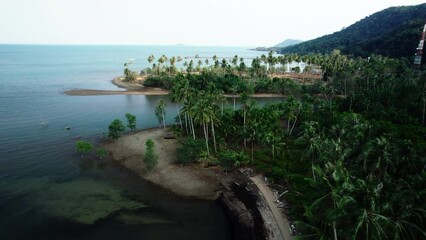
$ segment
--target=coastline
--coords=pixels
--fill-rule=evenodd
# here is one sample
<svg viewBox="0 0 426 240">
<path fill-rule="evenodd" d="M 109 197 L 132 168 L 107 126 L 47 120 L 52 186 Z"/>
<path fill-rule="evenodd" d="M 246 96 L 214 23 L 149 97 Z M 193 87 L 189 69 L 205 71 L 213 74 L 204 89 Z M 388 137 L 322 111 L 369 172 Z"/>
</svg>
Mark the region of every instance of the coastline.
<svg viewBox="0 0 426 240">
<path fill-rule="evenodd" d="M 211 200 L 215 199 L 217 193 L 220 189 L 216 174 L 220 173 L 219 169 L 210 168 L 206 170 L 199 164 L 183 165 L 175 164 L 176 156 L 176 152 L 179 145 L 179 139 L 164 138 L 170 134 L 166 132 L 161 128 L 153 128 L 145 130 L 132 132 L 125 135 L 116 140 L 109 140 L 101 145 L 110 153 L 112 160 L 118 162 L 138 175 L 146 180 L 180 196 L 197 198 Z M 145 152 L 145 142 L 149 139 L 153 140 L 155 153 L 158 157 L 158 163 L 151 172 L 145 172 L 145 166 L 143 159 Z"/>
<path fill-rule="evenodd" d="M 65 91 L 64 94 L 71 96 L 89 96 L 112 95 L 136 95 L 159 96 L 164 96 L 168 95 L 171 91 L 160 88 L 147 87 L 143 86 L 143 82 L 146 77 L 138 77 L 133 83 L 125 82 L 123 77 L 114 78 L 111 82 L 118 87 L 125 90 L 107 90 L 85 89 L 73 89 Z M 286 96 L 282 94 L 266 94 L 261 93 L 249 95 L 254 98 L 279 98 Z M 224 96 L 228 98 L 232 98 L 239 97 L 239 95 L 225 94 Z"/>
<path fill-rule="evenodd" d="M 278 209 L 274 201 L 276 197 L 259 175 L 252 175 L 252 170 L 236 170 L 226 174 L 218 167 L 205 167 L 200 163 L 185 165 L 175 163 L 177 156 L 176 152 L 179 145 L 179 139 L 169 139 L 170 133 L 166 132 L 161 128 L 153 128 L 129 133 L 116 140 L 108 140 L 101 144 L 109 153 L 112 159 L 127 168 L 136 173 L 142 178 L 179 196 L 208 200 L 215 200 L 225 211 L 231 220 L 234 233 L 234 239 L 289 239 L 290 233 L 288 223 L 282 211 Z M 153 139 L 155 152 L 158 156 L 158 163 L 151 172 L 145 172 L 143 158 L 145 151 L 145 143 L 146 139 Z"/>
</svg>

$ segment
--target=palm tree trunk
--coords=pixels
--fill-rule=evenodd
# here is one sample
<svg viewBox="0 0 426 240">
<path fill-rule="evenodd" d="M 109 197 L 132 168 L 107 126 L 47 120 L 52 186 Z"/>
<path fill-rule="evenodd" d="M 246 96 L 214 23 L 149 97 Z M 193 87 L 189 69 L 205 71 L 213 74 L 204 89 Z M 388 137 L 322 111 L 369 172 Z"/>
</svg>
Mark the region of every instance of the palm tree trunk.
<svg viewBox="0 0 426 240">
<path fill-rule="evenodd" d="M 181 128 L 182 129 L 183 129 L 183 125 L 180 112 L 177 104 L 175 104 L 178 115 Z"/>
<path fill-rule="evenodd" d="M 236 99 L 234 95 L 233 100 L 234 106 L 233 107 L 235 112 L 236 106 Z"/>
<path fill-rule="evenodd" d="M 254 161 L 254 142 L 252 139 L 251 146 L 251 158 L 253 164 Z"/>
<path fill-rule="evenodd" d="M 185 118 L 185 128 L 187 134 L 188 132 L 188 117 L 186 111 L 184 116 Z"/>
<path fill-rule="evenodd" d="M 347 78 L 345 75 L 344 84 L 344 89 L 345 99 L 347 96 Z"/>
<path fill-rule="evenodd" d="M 162 114 L 163 118 L 163 124 L 164 130 L 166 130 L 165 119 L 165 117 L 164 110 Z"/>
<path fill-rule="evenodd" d="M 425 125 L 425 119 L 426 105 L 426 96 L 423 96 L 423 106 L 422 121 L 422 125 Z"/>
<path fill-rule="evenodd" d="M 214 146 L 215 153 L 217 153 L 217 148 L 215 134 L 214 127 L 213 118 L 211 121 L 212 134 L 213 138 Z"/>
<path fill-rule="evenodd" d="M 335 240 L 339 239 L 337 237 L 336 222 L 334 221 L 333 221 L 333 226 L 334 240 Z"/>
<path fill-rule="evenodd" d="M 289 134 L 290 136 L 294 128 L 297 121 L 298 115 L 296 115 L 296 117 L 291 128 L 289 132 Z"/>
<path fill-rule="evenodd" d="M 195 139 L 195 132 L 194 123 L 192 118 L 191 116 L 190 122 L 191 120 L 192 133 L 194 141 Z"/>
<path fill-rule="evenodd" d="M 223 116 L 224 107 L 224 103 L 222 100 L 221 107 L 221 116 Z"/>
<path fill-rule="evenodd" d="M 208 140 L 206 126 L 205 122 L 203 122 L 203 128 L 205 137 L 206 147 L 207 152 L 207 156 L 209 156 L 209 149 Z"/>
<path fill-rule="evenodd" d="M 246 110 L 244 105 L 243 118 L 243 126 L 244 142 L 244 148 L 248 147 L 246 145 L 246 135 L 245 137 L 246 133 Z"/>
</svg>

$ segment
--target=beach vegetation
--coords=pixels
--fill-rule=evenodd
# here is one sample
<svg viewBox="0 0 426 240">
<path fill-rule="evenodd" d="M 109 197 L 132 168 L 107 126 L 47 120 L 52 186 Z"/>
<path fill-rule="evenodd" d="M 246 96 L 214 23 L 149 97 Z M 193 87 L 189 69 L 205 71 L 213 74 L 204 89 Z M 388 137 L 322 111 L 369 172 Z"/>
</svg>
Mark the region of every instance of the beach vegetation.
<svg viewBox="0 0 426 240">
<path fill-rule="evenodd" d="M 165 119 L 166 115 L 166 111 L 167 103 L 162 99 L 161 99 L 156 106 L 155 110 L 155 114 L 158 120 L 160 125 L 162 124 L 165 131 L 166 127 L 166 123 Z"/>
<path fill-rule="evenodd" d="M 108 128 L 109 130 L 108 136 L 114 139 L 118 139 L 124 132 L 125 131 L 125 127 L 122 121 L 118 119 L 116 119 L 112 121 Z"/>
<path fill-rule="evenodd" d="M 145 144 L 146 147 L 145 152 L 144 158 L 145 168 L 146 171 L 150 171 L 157 165 L 158 161 L 158 157 L 155 153 L 155 146 L 154 142 L 150 139 L 148 139 Z"/>
<path fill-rule="evenodd" d="M 127 120 L 127 127 L 132 131 L 134 131 L 136 128 L 136 116 L 129 113 L 126 113 L 125 116 Z"/>
<path fill-rule="evenodd" d="M 203 141 L 197 139 L 195 140 L 189 136 L 182 144 L 178 149 L 177 152 L 177 162 L 180 163 L 184 163 L 184 164 L 197 162 L 202 156 L 205 148 L 205 145 Z"/>
<path fill-rule="evenodd" d="M 80 140 L 75 142 L 77 150 L 81 155 L 82 158 L 84 158 L 84 156 L 88 154 L 92 151 L 93 147 L 93 145 L 86 141 Z"/>
<path fill-rule="evenodd" d="M 137 73 L 134 72 L 130 70 L 130 66 L 132 65 L 132 62 L 130 61 L 126 63 L 124 63 L 124 75 L 125 81 L 130 82 L 132 82 L 137 79 L 136 78 Z"/>
<path fill-rule="evenodd" d="M 96 156 L 100 159 L 102 160 L 107 154 L 107 151 L 103 148 L 97 148 L 96 151 Z"/>
</svg>

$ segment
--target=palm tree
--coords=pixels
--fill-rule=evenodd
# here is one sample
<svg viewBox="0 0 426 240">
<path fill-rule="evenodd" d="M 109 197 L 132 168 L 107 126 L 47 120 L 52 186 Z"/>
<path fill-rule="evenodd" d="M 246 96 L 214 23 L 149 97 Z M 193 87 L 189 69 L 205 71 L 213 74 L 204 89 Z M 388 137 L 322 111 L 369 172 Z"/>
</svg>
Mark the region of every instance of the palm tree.
<svg viewBox="0 0 426 240">
<path fill-rule="evenodd" d="M 236 96 L 235 96 L 238 92 L 238 86 L 236 85 L 232 85 L 230 89 L 230 91 L 233 96 L 232 95 L 233 99 L 233 109 L 235 112 L 236 108 Z"/>
<path fill-rule="evenodd" d="M 232 65 L 236 68 L 238 64 L 238 57 L 236 54 L 232 59 L 231 61 Z"/>
<path fill-rule="evenodd" d="M 174 73 L 175 71 L 175 69 L 176 57 L 174 56 L 169 59 L 170 65 L 170 69 L 169 74 L 171 75 L 173 70 Z"/>
<path fill-rule="evenodd" d="M 274 66 L 277 61 L 277 59 L 273 56 L 274 52 L 272 51 L 271 50 L 268 54 L 268 56 L 266 60 L 267 60 L 269 73 L 272 73 L 273 69 Z"/>
<path fill-rule="evenodd" d="M 241 77 L 243 73 L 244 73 L 246 69 L 246 65 L 244 61 L 244 58 L 241 57 L 240 60 L 239 68 L 238 69 L 240 74 L 240 78 Z"/>
<path fill-rule="evenodd" d="M 207 154 L 208 156 L 210 155 L 208 139 L 208 124 L 209 124 L 211 120 L 211 116 L 212 108 L 208 99 L 204 97 L 205 98 L 201 97 L 206 95 L 204 91 L 200 91 L 199 94 L 201 98 L 199 98 L 194 107 L 194 119 L 196 123 L 202 124 L 205 140 Z"/>
<path fill-rule="evenodd" d="M 158 119 L 160 124 L 163 123 L 164 130 L 166 130 L 166 126 L 165 121 L 166 110 L 165 109 L 167 105 L 165 101 L 162 98 L 157 105 L 155 111 L 155 115 L 156 115 Z"/>
<path fill-rule="evenodd" d="M 180 91 L 182 82 L 178 80 L 182 78 L 183 77 L 178 77 L 180 76 L 176 77 L 176 80 L 173 87 L 172 88 L 169 95 L 172 103 L 175 103 L 176 108 L 179 119 L 179 124 L 180 122 L 181 129 L 183 129 L 183 125 L 180 111 L 178 105 L 178 104 L 182 103 L 183 99 L 184 95 L 183 97 L 182 91 Z"/>
<path fill-rule="evenodd" d="M 298 141 L 304 143 L 306 146 L 305 157 L 311 159 L 311 162 L 312 176 L 315 182 L 316 178 L 314 168 L 314 160 L 318 158 L 321 153 L 321 136 L 319 132 L 319 126 L 318 122 L 311 121 L 309 122 L 305 122 L 303 125 L 303 130 L 302 134 L 298 139 Z"/>
<path fill-rule="evenodd" d="M 269 132 L 265 134 L 264 140 L 267 144 L 271 146 L 272 158 L 274 159 L 275 157 L 276 147 L 278 147 L 282 146 L 281 138 L 275 134 L 271 132 Z"/>
<path fill-rule="evenodd" d="M 148 62 L 151 63 L 152 63 L 155 58 L 154 55 L 150 55 L 149 57 L 148 55 Z"/>
<path fill-rule="evenodd" d="M 226 68 L 228 66 L 227 62 L 225 58 L 223 58 L 222 61 L 221 66 L 222 68 Z"/>
</svg>

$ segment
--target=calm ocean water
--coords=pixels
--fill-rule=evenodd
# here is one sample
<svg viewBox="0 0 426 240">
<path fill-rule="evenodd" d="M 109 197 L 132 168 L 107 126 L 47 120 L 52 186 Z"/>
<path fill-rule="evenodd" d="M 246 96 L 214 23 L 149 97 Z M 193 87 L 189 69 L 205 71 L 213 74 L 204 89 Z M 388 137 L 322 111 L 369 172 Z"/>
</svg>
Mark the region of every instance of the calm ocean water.
<svg viewBox="0 0 426 240">
<path fill-rule="evenodd" d="M 75 139 L 80 138 L 96 143 L 105 133 L 110 122 L 116 118 L 124 119 L 124 113 L 129 112 L 137 115 L 138 129 L 158 126 L 154 113 L 154 106 L 162 97 L 121 95 L 113 96 L 69 96 L 62 94 L 65 90 L 78 88 L 99 89 L 118 89 L 109 81 L 122 73 L 124 62 L 134 58 L 133 69 L 140 70 L 148 66 L 147 58 L 150 54 L 185 57 L 198 55 L 205 56 L 231 57 L 236 54 L 241 57 L 252 57 L 262 54 L 241 48 L 229 47 L 141 46 L 54 46 L 0 45 L 0 239 L 198 239 L 230 239 L 229 223 L 220 208 L 213 202 L 180 198 L 142 180 L 130 172 L 113 163 L 81 159 L 75 150 Z M 171 123 L 176 111 L 171 104 L 168 108 L 168 122 Z M 40 121 L 48 122 L 48 127 L 42 127 Z M 72 130 L 64 130 L 68 125 Z"/>
</svg>

